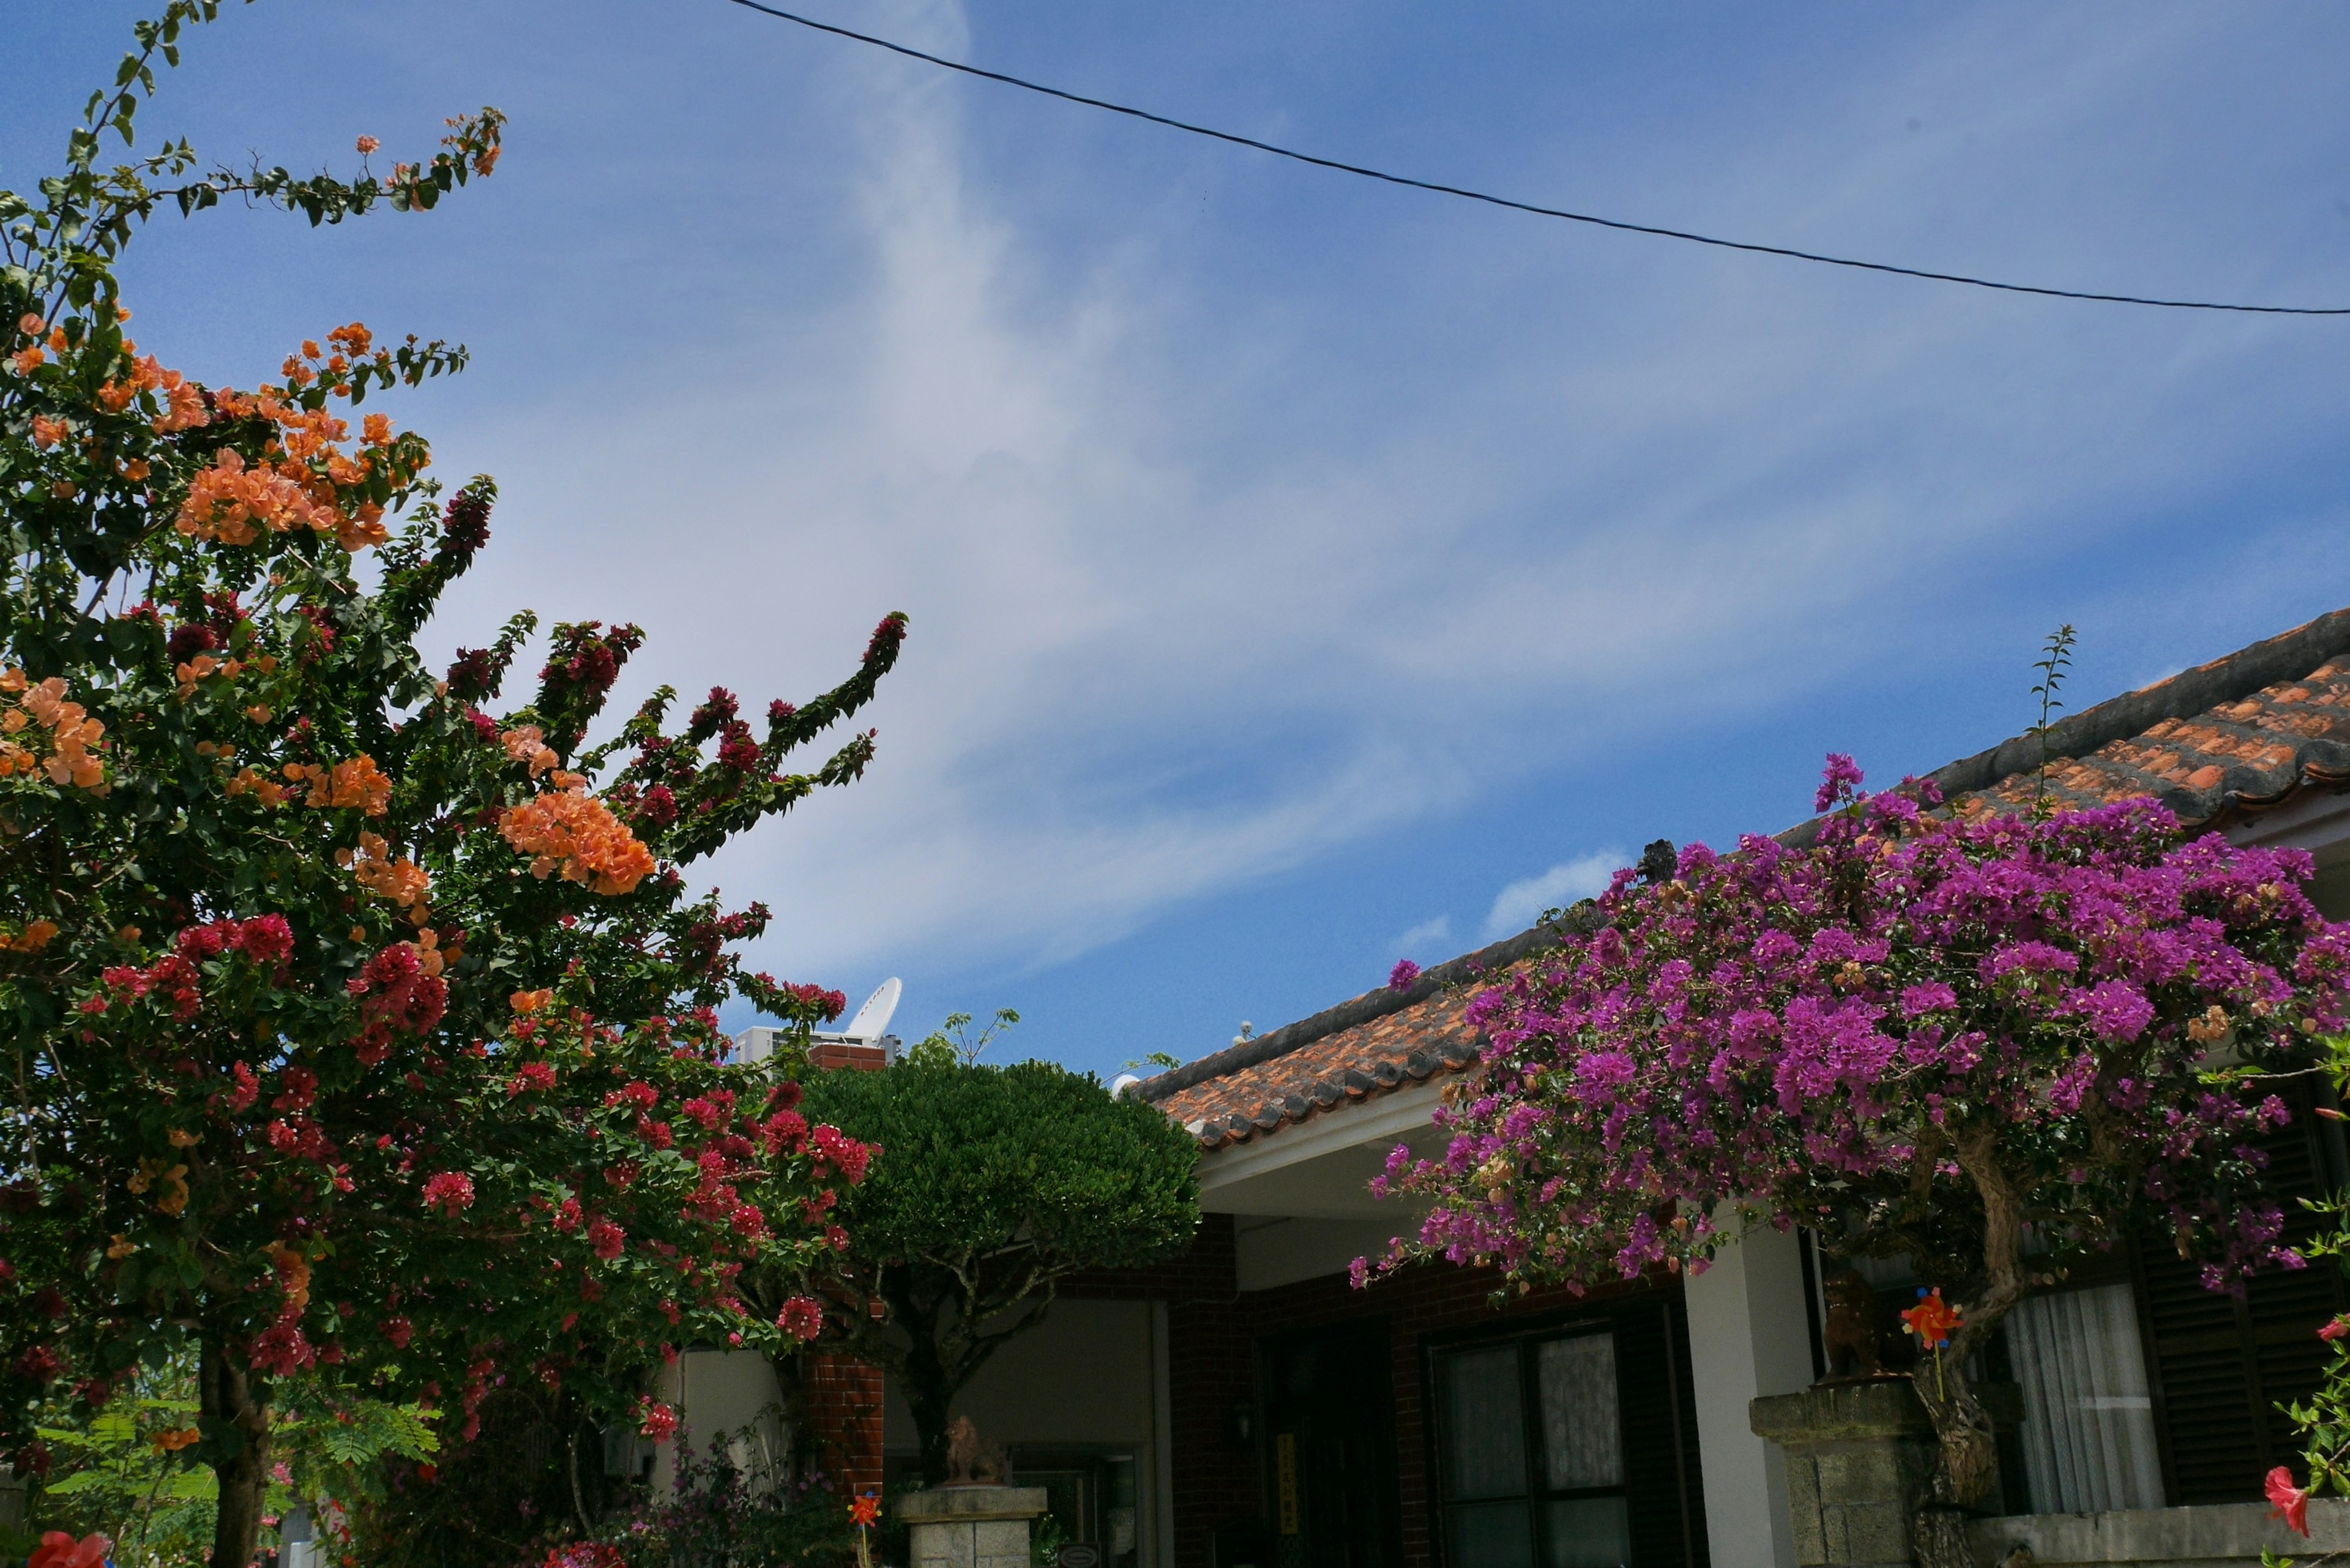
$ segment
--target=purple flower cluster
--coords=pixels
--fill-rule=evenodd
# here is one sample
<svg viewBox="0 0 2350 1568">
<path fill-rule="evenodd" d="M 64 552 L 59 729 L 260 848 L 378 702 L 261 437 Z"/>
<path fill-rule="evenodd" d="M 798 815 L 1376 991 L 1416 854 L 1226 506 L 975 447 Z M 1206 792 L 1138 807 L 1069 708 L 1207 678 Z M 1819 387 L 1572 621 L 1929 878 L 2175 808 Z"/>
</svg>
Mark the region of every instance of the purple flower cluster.
<svg viewBox="0 0 2350 1568">
<path fill-rule="evenodd" d="M 1930 784 L 1863 795 L 1849 758 L 1831 757 L 1820 798 L 1837 809 L 1808 848 L 1748 836 L 1732 855 L 1687 846 L 1672 879 L 1644 887 L 1621 875 L 1598 904 L 1602 925 L 1523 963 L 1471 1001 L 1468 1018 L 1491 1039 L 1481 1067 L 1438 1117 L 1453 1136 L 1441 1158 L 1415 1161 L 1399 1150 L 1378 1186 L 1433 1200 L 1414 1253 L 1498 1264 L 1507 1275 L 1586 1284 L 1657 1266 L 1700 1268 L 1721 1241 L 1718 1220 L 1815 1225 L 1849 1251 L 1890 1251 L 1938 1234 L 1938 1265 L 1979 1274 L 1986 1185 L 2013 1195 L 2024 1223 L 2059 1254 L 2113 1242 L 2129 1222 L 2158 1221 L 2226 1284 L 2263 1262 L 2293 1266 L 2251 1140 L 2288 1116 L 2255 1071 L 2306 1064 L 2316 1036 L 2344 1030 L 2350 929 L 2324 921 L 2303 893 L 2312 865 L 2301 851 L 2235 848 L 2215 835 L 2188 840 L 2173 815 L 2150 800 L 2053 816 L 1937 820 Z"/>
</svg>

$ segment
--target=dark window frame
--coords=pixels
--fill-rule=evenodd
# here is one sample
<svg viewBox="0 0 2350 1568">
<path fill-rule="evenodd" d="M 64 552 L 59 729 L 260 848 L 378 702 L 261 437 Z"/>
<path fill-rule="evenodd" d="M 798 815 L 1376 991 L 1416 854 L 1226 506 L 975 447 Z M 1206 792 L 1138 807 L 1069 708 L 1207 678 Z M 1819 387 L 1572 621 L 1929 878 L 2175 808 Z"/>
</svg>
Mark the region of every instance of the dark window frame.
<svg viewBox="0 0 2350 1568">
<path fill-rule="evenodd" d="M 1698 1460 L 1686 1310 L 1678 1279 L 1589 1303 L 1421 1335 L 1419 1355 L 1427 1537 L 1431 1563 L 1445 1568 L 1450 1560 L 1448 1516 L 1452 1507 L 1483 1501 L 1522 1501 L 1527 1509 L 1534 1561 L 1542 1563 L 1544 1502 L 1580 1496 L 1625 1495 L 1632 1530 L 1632 1568 L 1705 1568 L 1711 1560 L 1701 1481 L 1693 1469 Z M 1626 1469 L 1623 1487 L 1552 1491 L 1535 1485 L 1534 1468 L 1542 1462 L 1536 1358 L 1540 1343 L 1602 1330 L 1616 1335 L 1618 1438 Z M 1451 1501 L 1446 1495 L 1443 1436 L 1445 1419 L 1436 1363 L 1442 1354 L 1504 1344 L 1519 1346 L 1521 1410 L 1529 1490 L 1509 1498 Z M 1671 1448 L 1670 1485 L 1677 1506 L 1679 1553 L 1661 1562 L 1640 1548 L 1645 1524 L 1634 1473 L 1637 1444 L 1631 1428 L 1632 1403 L 1626 1394 L 1627 1336 L 1654 1333 L 1660 1343 L 1648 1348 L 1661 1355 L 1669 1441 Z"/>
</svg>

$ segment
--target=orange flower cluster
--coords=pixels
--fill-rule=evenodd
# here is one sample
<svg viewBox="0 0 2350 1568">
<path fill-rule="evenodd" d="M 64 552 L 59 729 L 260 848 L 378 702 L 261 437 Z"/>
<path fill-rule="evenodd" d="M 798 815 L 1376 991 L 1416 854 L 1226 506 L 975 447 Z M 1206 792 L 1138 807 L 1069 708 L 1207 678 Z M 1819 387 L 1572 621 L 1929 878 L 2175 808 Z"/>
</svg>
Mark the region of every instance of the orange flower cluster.
<svg viewBox="0 0 2350 1568">
<path fill-rule="evenodd" d="M 120 412 L 139 392 L 152 392 L 163 408 L 150 422 L 158 434 L 168 434 L 209 424 L 212 417 L 200 389 L 177 371 L 161 367 L 151 355 L 135 358 L 128 382 L 108 381 L 97 393 L 100 406 L 111 411 Z M 135 355 L 135 345 L 126 338 L 122 347 L 125 355 Z"/>
<path fill-rule="evenodd" d="M 601 801 L 577 785 L 540 794 L 525 804 L 506 809 L 501 819 L 501 832 L 517 851 L 533 856 L 532 875 L 543 878 L 557 871 L 566 880 L 588 885 L 607 897 L 629 893 L 656 866 L 652 853 L 628 830 Z"/>
<path fill-rule="evenodd" d="M 20 669 L 0 669 L 0 779 L 45 771 L 54 785 L 72 784 L 102 795 L 107 789 L 102 765 L 91 750 L 101 742 L 104 723 L 88 716 L 81 705 L 65 700 L 66 682 L 54 676 L 34 686 Z M 36 725 L 47 731 L 48 753 L 45 758 L 15 738 Z"/>
<path fill-rule="evenodd" d="M 296 784 L 307 780 L 310 786 L 305 803 L 313 807 L 356 807 L 371 816 L 383 815 L 388 808 L 391 782 L 369 755 L 363 754 L 329 767 L 296 763 L 286 763 L 282 771 L 287 779 Z"/>
<path fill-rule="evenodd" d="M 530 775 L 534 779 L 556 765 L 559 759 L 556 752 L 545 744 L 542 730 L 536 725 L 524 725 L 502 734 L 502 743 L 510 760 L 528 763 Z"/>
<path fill-rule="evenodd" d="M 0 950 L 37 953 L 58 935 L 59 928 L 53 922 L 44 919 L 30 921 L 20 932 L 10 935 L 0 932 Z"/>
<path fill-rule="evenodd" d="M 190 1196 L 184 1178 L 189 1168 L 184 1164 L 172 1164 L 164 1158 L 150 1158 L 141 1159 L 140 1170 L 128 1179 L 126 1187 L 133 1195 L 143 1195 L 151 1189 L 156 1191 L 155 1207 L 167 1215 L 176 1216 L 184 1210 Z"/>
<path fill-rule="evenodd" d="M 338 850 L 335 858 L 353 870 L 355 878 L 363 888 L 410 911 L 416 923 L 421 924 L 426 916 L 425 897 L 429 888 L 429 875 L 411 859 L 392 857 L 382 836 L 362 831 L 357 854 L 348 849 Z"/>
<path fill-rule="evenodd" d="M 179 1451 L 192 1446 L 202 1439 L 199 1428 L 190 1427 L 185 1428 L 160 1431 L 151 1435 L 150 1442 L 156 1454 Z"/>
<path fill-rule="evenodd" d="M 281 1241 L 274 1241 L 265 1250 L 280 1284 L 287 1309 L 298 1314 L 307 1308 L 310 1298 L 309 1285 L 311 1274 L 309 1262 L 300 1250 Z"/>
<path fill-rule="evenodd" d="M 227 680 L 234 681 L 242 674 L 245 667 L 243 660 L 235 659 L 220 659 L 210 654 L 197 654 L 191 659 L 177 666 L 174 673 L 178 683 L 178 697 L 182 701 L 192 700 L 198 683 L 216 673 Z"/>
<path fill-rule="evenodd" d="M 31 435 L 36 447 L 44 450 L 58 443 L 68 432 L 68 428 L 64 421 L 36 414 L 31 420 Z"/>
<path fill-rule="evenodd" d="M 213 464 L 193 478 L 174 524 L 182 535 L 239 545 L 251 543 L 265 530 L 282 534 L 298 525 L 333 535 L 350 552 L 382 542 L 388 535 L 380 506 L 363 502 L 352 516 L 343 513 L 336 486 L 335 469 L 349 470 L 344 483 L 357 483 L 369 459 L 363 453 L 355 464 L 337 452 L 324 475 L 292 459 L 273 462 L 265 459 L 249 467 L 238 452 L 224 447 Z"/>
</svg>

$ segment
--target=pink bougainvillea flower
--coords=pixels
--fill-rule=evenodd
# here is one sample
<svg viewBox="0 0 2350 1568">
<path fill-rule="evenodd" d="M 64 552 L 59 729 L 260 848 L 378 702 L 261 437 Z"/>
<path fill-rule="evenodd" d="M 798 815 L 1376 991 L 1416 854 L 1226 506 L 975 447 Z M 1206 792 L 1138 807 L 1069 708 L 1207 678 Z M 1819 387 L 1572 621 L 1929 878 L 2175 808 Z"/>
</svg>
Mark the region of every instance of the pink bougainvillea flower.
<svg viewBox="0 0 2350 1568">
<path fill-rule="evenodd" d="M 2341 1316 L 2336 1316 L 2316 1331 L 2319 1338 L 2330 1342 L 2340 1341 L 2350 1330 L 2350 1320 Z"/>
</svg>

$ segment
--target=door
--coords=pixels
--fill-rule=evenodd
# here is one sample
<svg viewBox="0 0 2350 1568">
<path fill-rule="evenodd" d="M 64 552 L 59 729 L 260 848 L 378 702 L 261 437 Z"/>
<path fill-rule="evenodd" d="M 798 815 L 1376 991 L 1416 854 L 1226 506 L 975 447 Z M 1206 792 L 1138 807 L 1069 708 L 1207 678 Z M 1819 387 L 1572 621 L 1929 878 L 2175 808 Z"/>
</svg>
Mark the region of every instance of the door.
<svg viewBox="0 0 2350 1568">
<path fill-rule="evenodd" d="M 1275 1568 L 1397 1568 L 1399 1559 L 1388 1324 L 1382 1317 L 1271 1339 L 1263 1346 L 1267 1417 L 1268 1486 Z"/>
</svg>

